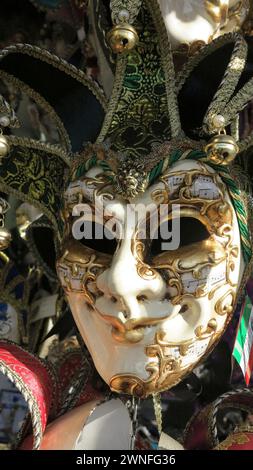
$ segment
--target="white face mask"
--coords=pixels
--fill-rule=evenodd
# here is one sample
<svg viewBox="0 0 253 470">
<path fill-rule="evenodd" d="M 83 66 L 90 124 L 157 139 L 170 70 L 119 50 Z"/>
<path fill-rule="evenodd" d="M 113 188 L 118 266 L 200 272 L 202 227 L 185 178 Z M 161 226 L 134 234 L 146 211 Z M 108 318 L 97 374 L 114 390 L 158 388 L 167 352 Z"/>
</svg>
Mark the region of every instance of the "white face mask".
<svg viewBox="0 0 253 470">
<path fill-rule="evenodd" d="M 212 37 L 238 29 L 244 21 L 248 13 L 249 5 L 248 1 L 228 0 L 158 0 L 162 13 L 170 42 L 174 48 L 181 44 L 190 44 L 195 41 L 203 41 L 207 44 Z"/>
<path fill-rule="evenodd" d="M 160 231 L 154 230 L 152 235 L 147 231 L 146 238 L 138 236 L 145 221 L 149 220 L 143 209 L 138 228 L 132 217 L 127 216 L 127 201 L 113 193 L 112 189 L 101 187 L 101 170 L 94 168 L 88 172 L 83 180 L 71 183 L 66 193 L 66 231 L 62 254 L 57 263 L 58 274 L 67 296 L 77 326 L 90 352 L 99 373 L 112 390 L 144 397 L 174 386 L 206 356 L 221 337 L 231 317 L 244 268 L 240 244 L 240 235 L 236 216 L 225 186 L 215 172 L 204 164 L 189 160 L 176 163 L 151 187 L 131 201 L 131 215 L 140 207 L 144 208 L 153 205 L 159 209 L 161 203 L 168 208 L 166 217 L 160 216 Z M 105 210 L 104 222 L 107 232 L 114 226 L 107 223 L 114 217 L 120 228 L 121 240 L 75 240 L 73 236 L 80 225 L 80 218 L 71 216 L 74 201 L 89 202 L 90 206 Z M 168 220 L 174 207 L 173 221 L 180 221 L 180 231 L 175 233 L 178 246 L 171 244 L 170 249 L 164 249 L 162 233 L 166 233 L 171 224 Z M 81 216 L 87 228 L 93 217 L 88 213 Z"/>
</svg>

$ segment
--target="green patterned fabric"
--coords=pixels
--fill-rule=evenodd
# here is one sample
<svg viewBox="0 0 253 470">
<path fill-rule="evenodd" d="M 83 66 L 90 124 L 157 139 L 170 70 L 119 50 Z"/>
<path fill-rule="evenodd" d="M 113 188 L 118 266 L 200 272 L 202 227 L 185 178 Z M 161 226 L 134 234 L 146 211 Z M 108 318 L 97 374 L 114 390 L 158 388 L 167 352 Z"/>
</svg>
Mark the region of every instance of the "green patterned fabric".
<svg viewBox="0 0 253 470">
<path fill-rule="evenodd" d="M 170 135 L 170 128 L 168 112 L 168 106 L 166 94 L 165 77 L 162 65 L 158 42 L 158 35 L 148 12 L 143 8 L 138 24 L 141 29 L 139 32 L 139 45 L 127 55 L 127 63 L 122 87 L 116 110 L 113 115 L 112 121 L 107 136 L 112 143 L 112 148 L 125 154 L 135 157 L 147 155 L 152 149 L 152 145 L 157 144 L 169 139 Z M 149 26 L 147 29 L 145 25 Z"/>
</svg>

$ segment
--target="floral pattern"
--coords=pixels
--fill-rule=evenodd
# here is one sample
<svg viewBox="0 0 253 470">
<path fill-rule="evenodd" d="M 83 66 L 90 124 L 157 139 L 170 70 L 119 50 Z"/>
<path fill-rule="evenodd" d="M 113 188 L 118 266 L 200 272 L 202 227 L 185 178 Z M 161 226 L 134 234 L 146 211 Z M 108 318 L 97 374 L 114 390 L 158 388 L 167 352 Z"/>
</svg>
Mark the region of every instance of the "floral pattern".
<svg viewBox="0 0 253 470">
<path fill-rule="evenodd" d="M 35 149 L 31 147 L 16 146 L 11 146 L 10 154 L 2 160 L 0 179 L 0 187 L 4 191 L 16 192 L 21 199 L 30 201 L 34 204 L 37 203 L 44 213 L 50 218 L 54 225 L 58 225 L 58 214 L 60 209 L 61 195 L 64 177 L 64 172 L 66 165 L 64 161 L 53 153 L 49 153 L 46 149 Z"/>
<path fill-rule="evenodd" d="M 147 10 L 143 9 L 140 19 L 140 32 L 138 28 L 139 38 L 139 46 L 129 53 L 127 57 L 127 62 L 123 84 L 115 113 L 114 113 L 109 132 L 107 136 L 113 144 L 114 149 L 118 151 L 123 151 L 129 155 L 135 156 L 146 155 L 151 151 L 154 144 L 160 144 L 170 137 L 170 128 L 168 114 L 168 105 L 166 95 L 165 77 L 162 65 L 162 61 L 158 43 L 158 39 L 155 28 Z M 149 29 L 144 26 L 149 24 Z"/>
</svg>

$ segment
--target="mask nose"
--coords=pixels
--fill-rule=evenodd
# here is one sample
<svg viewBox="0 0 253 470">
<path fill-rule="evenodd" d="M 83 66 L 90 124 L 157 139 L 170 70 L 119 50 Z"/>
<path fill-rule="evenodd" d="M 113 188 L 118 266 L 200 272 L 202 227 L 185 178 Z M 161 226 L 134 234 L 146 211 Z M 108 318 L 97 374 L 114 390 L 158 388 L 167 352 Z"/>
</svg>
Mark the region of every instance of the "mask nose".
<svg viewBox="0 0 253 470">
<path fill-rule="evenodd" d="M 151 301 L 155 299 L 159 301 L 164 298 L 166 291 L 165 283 L 160 274 L 154 271 L 135 257 L 132 251 L 131 240 L 127 239 L 122 241 L 121 245 L 117 252 L 114 256 L 110 267 L 102 273 L 97 279 L 97 285 L 100 291 L 109 299 L 113 302 L 118 302 L 130 312 L 138 312 L 138 304 L 142 301 Z"/>
</svg>

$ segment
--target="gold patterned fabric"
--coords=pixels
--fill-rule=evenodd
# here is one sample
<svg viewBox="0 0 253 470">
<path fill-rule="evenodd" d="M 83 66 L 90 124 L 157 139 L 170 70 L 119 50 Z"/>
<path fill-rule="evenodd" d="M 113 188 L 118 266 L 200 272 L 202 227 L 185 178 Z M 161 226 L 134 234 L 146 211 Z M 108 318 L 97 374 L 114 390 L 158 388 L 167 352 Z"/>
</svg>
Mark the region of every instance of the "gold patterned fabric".
<svg viewBox="0 0 253 470">
<path fill-rule="evenodd" d="M 49 146 L 38 145 L 30 140 L 13 146 L 13 141 L 10 149 L 10 153 L 2 160 L 0 176 L 0 190 L 16 195 L 18 199 L 29 202 L 38 207 L 51 221 L 57 230 L 59 230 L 58 217 L 62 196 L 61 196 L 64 179 L 64 172 L 68 165 L 64 159 L 57 153 L 57 149 Z M 30 146 L 24 146 L 25 143 Z"/>
</svg>

